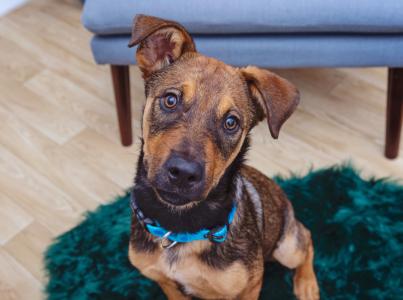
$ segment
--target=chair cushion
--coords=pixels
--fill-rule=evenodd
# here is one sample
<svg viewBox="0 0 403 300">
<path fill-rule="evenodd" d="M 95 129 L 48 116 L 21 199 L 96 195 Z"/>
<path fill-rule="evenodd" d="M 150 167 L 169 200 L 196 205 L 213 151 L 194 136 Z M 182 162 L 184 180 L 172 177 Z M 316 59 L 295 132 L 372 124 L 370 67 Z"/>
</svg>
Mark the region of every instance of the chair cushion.
<svg viewBox="0 0 403 300">
<path fill-rule="evenodd" d="M 229 64 L 240 66 L 251 64 L 263 67 L 279 68 L 312 67 L 357 67 L 380 66 L 403 67 L 403 56 L 397 49 L 403 49 L 403 34 L 366 35 L 348 34 L 337 34 L 333 35 L 323 34 L 301 34 L 297 35 L 281 34 L 261 35 L 263 34 L 235 35 L 221 36 L 220 35 L 193 35 L 197 50 L 201 53 L 221 60 Z M 136 49 L 126 47 L 131 36 L 127 35 L 104 36 L 96 35 L 92 40 L 91 46 L 95 61 L 99 64 L 108 64 L 119 65 L 136 64 L 135 55 Z"/>
<path fill-rule="evenodd" d="M 163 0 L 86 0 L 82 17 L 82 21 L 86 28 L 92 32 L 101 35 L 130 33 L 133 17 L 140 13 L 178 21 L 186 27 L 191 33 L 206 34 L 276 33 L 316 33 L 331 32 L 354 33 L 403 33 L 403 0 L 397 0 L 273 0 L 233 0 L 229 1 L 221 0 L 177 0 L 173 1 Z"/>
</svg>

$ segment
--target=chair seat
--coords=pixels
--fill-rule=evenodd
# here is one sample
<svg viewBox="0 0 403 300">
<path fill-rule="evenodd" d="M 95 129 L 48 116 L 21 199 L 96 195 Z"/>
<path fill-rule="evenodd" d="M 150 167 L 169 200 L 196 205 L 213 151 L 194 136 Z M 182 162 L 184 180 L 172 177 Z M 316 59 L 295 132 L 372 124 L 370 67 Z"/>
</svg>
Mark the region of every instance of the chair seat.
<svg viewBox="0 0 403 300">
<path fill-rule="evenodd" d="M 233 0 L 229 1 L 219 0 L 177 0 L 173 1 L 161 0 L 86 0 L 82 17 L 82 21 L 86 28 L 95 34 L 102 35 L 130 34 L 133 16 L 140 13 L 178 21 L 194 34 L 204 34 L 291 33 L 403 33 L 403 0 L 397 0 L 308 0 Z"/>
<path fill-rule="evenodd" d="M 231 35 L 226 37 L 215 35 L 192 35 L 199 52 L 236 66 L 243 66 L 249 64 L 273 68 L 322 67 L 334 67 L 403 66 L 403 55 L 396 49 L 403 49 L 403 34 L 366 35 L 348 34 L 327 35 L 316 34 L 312 35 L 302 34 L 292 36 L 279 34 L 261 35 Z M 99 64 L 126 65 L 135 63 L 135 49 L 126 47 L 131 35 L 100 36 L 95 35 L 91 44 L 95 60 Z"/>
</svg>

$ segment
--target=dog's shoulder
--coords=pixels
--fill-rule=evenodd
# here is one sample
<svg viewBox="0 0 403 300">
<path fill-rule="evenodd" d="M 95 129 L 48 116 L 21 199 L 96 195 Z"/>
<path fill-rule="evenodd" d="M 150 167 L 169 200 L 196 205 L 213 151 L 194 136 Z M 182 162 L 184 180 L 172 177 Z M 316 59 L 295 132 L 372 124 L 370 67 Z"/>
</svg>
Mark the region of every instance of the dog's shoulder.
<svg viewBox="0 0 403 300">
<path fill-rule="evenodd" d="M 289 202 L 285 194 L 279 185 L 274 181 L 256 169 L 250 166 L 244 165 L 241 170 L 241 173 L 245 187 L 251 201 L 254 205 L 256 213 L 255 214 L 262 236 L 263 244 L 263 250 L 265 257 L 270 256 L 282 234 L 285 222 L 285 217 L 287 214 L 288 204 Z"/>
<path fill-rule="evenodd" d="M 284 199 L 286 199 L 285 194 L 275 181 L 265 175 L 261 172 L 255 168 L 247 165 L 243 165 L 240 172 L 244 181 L 251 183 L 262 196 L 266 195 L 272 197 L 268 200 L 275 202 L 272 204 L 276 205 L 284 205 Z"/>
</svg>

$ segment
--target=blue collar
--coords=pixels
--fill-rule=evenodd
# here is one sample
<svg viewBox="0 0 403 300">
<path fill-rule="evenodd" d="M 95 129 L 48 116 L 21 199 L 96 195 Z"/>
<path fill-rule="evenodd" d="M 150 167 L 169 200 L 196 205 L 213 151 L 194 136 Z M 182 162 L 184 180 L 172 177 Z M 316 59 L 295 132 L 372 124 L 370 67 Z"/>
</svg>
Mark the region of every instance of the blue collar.
<svg viewBox="0 0 403 300">
<path fill-rule="evenodd" d="M 201 240 L 209 240 L 216 243 L 221 243 L 225 241 L 227 237 L 229 226 L 232 222 L 234 218 L 236 211 L 236 204 L 234 203 L 231 211 L 228 216 L 227 224 L 223 226 L 212 229 L 202 229 L 194 233 L 189 233 L 185 232 L 175 233 L 167 230 L 162 227 L 158 222 L 145 217 L 143 213 L 139 208 L 136 202 L 133 192 L 132 191 L 131 196 L 130 205 L 133 212 L 136 216 L 139 221 L 150 234 L 157 237 L 156 240 L 160 241 L 162 248 L 169 248 L 173 247 L 176 243 L 184 243 Z"/>
</svg>

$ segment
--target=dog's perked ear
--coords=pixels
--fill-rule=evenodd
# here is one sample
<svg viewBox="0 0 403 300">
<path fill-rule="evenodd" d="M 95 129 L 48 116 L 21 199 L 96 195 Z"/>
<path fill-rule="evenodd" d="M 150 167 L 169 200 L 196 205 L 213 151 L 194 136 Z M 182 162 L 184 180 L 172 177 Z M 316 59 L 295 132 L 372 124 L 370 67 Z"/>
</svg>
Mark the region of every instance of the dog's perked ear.
<svg viewBox="0 0 403 300">
<path fill-rule="evenodd" d="M 273 138 L 277 139 L 282 125 L 290 116 L 294 111 L 299 102 L 300 97 L 299 92 L 295 86 L 285 79 L 269 71 L 251 66 L 240 69 L 243 75 L 249 88 L 250 94 L 257 108 L 257 120 L 260 121 L 266 117 L 271 134 Z"/>
<path fill-rule="evenodd" d="M 131 41 L 130 41 L 128 46 L 131 47 L 139 44 L 136 55 L 136 59 L 145 79 L 154 72 L 161 69 L 177 60 L 181 55 L 187 52 L 195 52 L 196 50 L 193 40 L 189 34 L 182 25 L 172 21 L 160 19 L 155 17 L 143 15 L 139 14 L 134 18 Z"/>
</svg>

